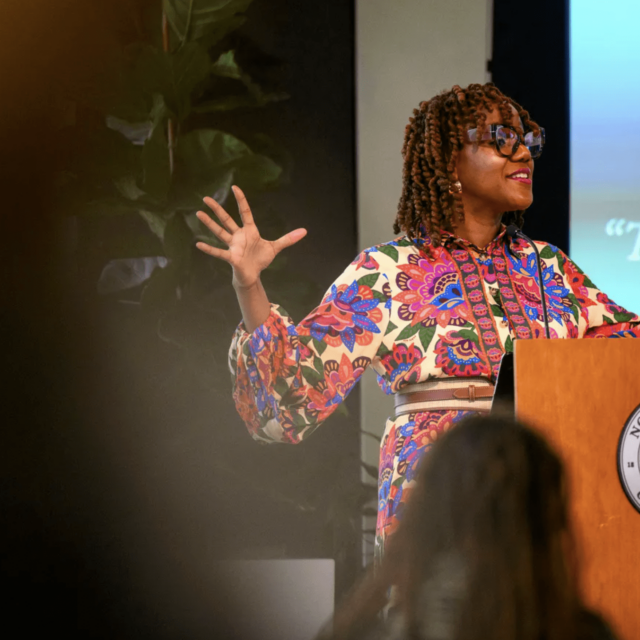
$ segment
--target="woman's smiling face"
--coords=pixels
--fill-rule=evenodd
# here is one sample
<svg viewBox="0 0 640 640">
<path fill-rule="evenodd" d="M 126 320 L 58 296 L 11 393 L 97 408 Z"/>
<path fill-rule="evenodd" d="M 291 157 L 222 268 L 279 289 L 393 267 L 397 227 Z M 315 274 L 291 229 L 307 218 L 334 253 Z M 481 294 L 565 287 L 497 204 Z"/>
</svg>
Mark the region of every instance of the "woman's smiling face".
<svg viewBox="0 0 640 640">
<path fill-rule="evenodd" d="M 498 153 L 494 141 L 482 141 L 478 143 L 466 142 L 458 154 L 456 166 L 456 176 L 462 187 L 462 198 L 465 214 L 498 216 L 507 211 L 525 210 L 533 203 L 532 180 L 534 162 L 529 151 L 524 144 L 520 144 L 514 154 L 509 159 Z M 514 127 L 522 136 L 523 126 L 515 108 L 511 106 L 512 114 L 512 122 L 505 122 L 497 107 L 487 113 L 486 124 L 500 124 Z"/>
</svg>

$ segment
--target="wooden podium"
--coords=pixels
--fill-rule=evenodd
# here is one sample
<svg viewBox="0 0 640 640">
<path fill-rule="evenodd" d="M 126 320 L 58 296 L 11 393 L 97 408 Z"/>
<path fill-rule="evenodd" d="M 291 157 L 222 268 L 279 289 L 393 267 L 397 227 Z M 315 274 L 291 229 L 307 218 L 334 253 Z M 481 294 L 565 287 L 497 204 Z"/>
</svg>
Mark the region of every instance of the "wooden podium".
<svg viewBox="0 0 640 640">
<path fill-rule="evenodd" d="M 585 340 L 515 340 L 515 408 L 517 418 L 534 427 L 547 438 L 564 460 L 568 476 L 571 513 L 577 542 L 582 591 L 589 606 L 602 613 L 622 640 L 640 639 L 640 514 L 625 495 L 618 472 L 618 446 L 621 433 L 629 417 L 640 404 L 640 339 L 589 339 Z M 639 461 L 627 463 L 628 467 L 640 475 Z"/>
</svg>

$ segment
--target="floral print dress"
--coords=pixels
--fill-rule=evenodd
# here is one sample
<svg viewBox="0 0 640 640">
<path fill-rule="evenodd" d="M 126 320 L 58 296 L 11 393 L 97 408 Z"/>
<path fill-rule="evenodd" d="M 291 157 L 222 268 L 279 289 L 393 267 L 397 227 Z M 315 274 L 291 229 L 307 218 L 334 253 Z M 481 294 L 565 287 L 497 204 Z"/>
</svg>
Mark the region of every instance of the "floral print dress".
<svg viewBox="0 0 640 640">
<path fill-rule="evenodd" d="M 533 248 L 523 241 L 510 239 L 503 230 L 484 250 L 445 231 L 442 246 L 434 247 L 424 232 L 413 241 L 405 236 L 363 251 L 327 291 L 320 305 L 296 325 L 283 309 L 274 304 L 266 322 L 249 335 L 241 324 L 235 332 L 230 351 L 230 365 L 234 378 L 234 401 L 252 436 L 259 441 L 297 443 L 308 436 L 334 412 L 369 365 L 376 371 L 381 389 L 390 395 L 409 384 L 455 378 L 482 378 L 495 380 L 503 353 L 513 351 L 513 339 L 545 338 L 537 265 Z M 640 337 L 640 318 L 612 302 L 560 249 L 538 241 L 551 338 Z M 467 408 L 417 412 L 388 418 L 381 444 L 376 548 L 379 556 L 388 535 L 395 529 L 412 488 L 419 460 L 443 432 L 471 413 Z"/>
</svg>

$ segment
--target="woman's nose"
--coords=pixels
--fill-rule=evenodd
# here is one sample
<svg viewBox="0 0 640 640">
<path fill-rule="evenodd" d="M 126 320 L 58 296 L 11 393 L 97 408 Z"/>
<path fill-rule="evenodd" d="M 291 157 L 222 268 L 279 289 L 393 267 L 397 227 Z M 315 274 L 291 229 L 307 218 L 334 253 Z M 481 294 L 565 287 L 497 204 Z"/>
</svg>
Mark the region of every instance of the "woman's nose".
<svg viewBox="0 0 640 640">
<path fill-rule="evenodd" d="M 518 147 L 511 157 L 510 159 L 515 162 L 528 162 L 531 158 L 531 154 L 528 148 L 521 142 Z"/>
</svg>

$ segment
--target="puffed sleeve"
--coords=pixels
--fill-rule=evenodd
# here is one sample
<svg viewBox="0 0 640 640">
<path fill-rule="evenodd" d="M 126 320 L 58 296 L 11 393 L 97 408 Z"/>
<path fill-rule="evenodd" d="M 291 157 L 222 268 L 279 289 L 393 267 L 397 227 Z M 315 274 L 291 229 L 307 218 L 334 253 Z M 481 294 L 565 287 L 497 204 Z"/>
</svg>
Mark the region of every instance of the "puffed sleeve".
<svg viewBox="0 0 640 640">
<path fill-rule="evenodd" d="M 229 361 L 233 379 L 233 395 L 237 410 L 254 438 L 261 441 L 297 443 L 310 434 L 337 409 L 376 355 L 389 322 L 390 296 L 386 275 L 377 269 L 378 264 L 365 250 L 331 286 L 323 298 L 321 304 L 297 325 L 281 307 L 273 304 L 267 321 L 250 334 L 240 325 L 234 334 L 229 354 Z"/>
<path fill-rule="evenodd" d="M 604 292 L 600 291 L 578 266 L 563 253 L 559 252 L 558 258 L 580 309 L 580 327 L 579 336 L 587 338 L 601 338 L 640 337 L 640 318 L 635 314 L 614 303 Z"/>
</svg>

